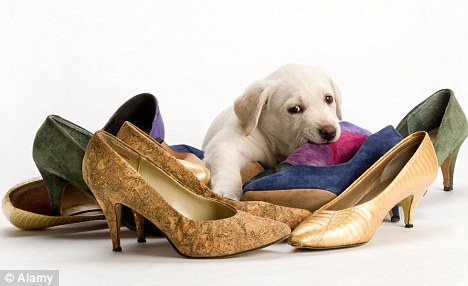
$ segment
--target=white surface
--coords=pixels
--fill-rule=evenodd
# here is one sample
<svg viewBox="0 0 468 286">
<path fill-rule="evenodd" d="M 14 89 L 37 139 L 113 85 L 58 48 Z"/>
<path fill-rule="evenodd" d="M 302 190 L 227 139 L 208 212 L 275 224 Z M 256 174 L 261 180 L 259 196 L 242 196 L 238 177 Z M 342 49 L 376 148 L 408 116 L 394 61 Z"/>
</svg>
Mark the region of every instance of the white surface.
<svg viewBox="0 0 468 286">
<path fill-rule="evenodd" d="M 48 114 L 57 114 L 91 131 L 101 128 L 118 106 L 132 96 L 142 92 L 154 93 L 159 100 L 167 132 L 166 141 L 172 144 L 183 143 L 199 147 L 210 121 L 253 81 L 265 76 L 281 65 L 290 62 L 321 66 L 329 72 L 342 90 L 344 119 L 375 132 L 388 124 L 395 125 L 415 105 L 441 88 L 452 88 L 462 106 L 468 111 L 468 74 L 468 26 L 466 1 L 283 1 L 118 1 L 0 1 L 0 80 L 2 136 L 0 142 L 1 173 L 0 188 L 2 196 L 13 184 L 38 175 L 31 157 L 31 146 L 36 131 Z M 326 251 L 298 251 L 283 243 L 238 257 L 219 260 L 192 260 L 179 257 L 164 239 L 151 239 L 145 244 L 136 244 L 131 231 L 123 231 L 123 253 L 112 253 L 110 240 L 104 223 L 83 224 L 33 232 L 17 230 L 0 215 L 0 269 L 60 269 L 60 285 L 212 285 L 220 283 L 224 285 L 300 285 L 393 285 L 402 282 L 406 285 L 468 285 L 468 253 L 467 238 L 468 198 L 467 157 L 468 147 L 464 146 L 459 154 L 454 191 L 447 194 L 441 190 L 441 177 L 434 183 L 415 214 L 414 229 L 405 229 L 402 223 L 383 222 L 371 242 L 360 247 Z"/>
</svg>

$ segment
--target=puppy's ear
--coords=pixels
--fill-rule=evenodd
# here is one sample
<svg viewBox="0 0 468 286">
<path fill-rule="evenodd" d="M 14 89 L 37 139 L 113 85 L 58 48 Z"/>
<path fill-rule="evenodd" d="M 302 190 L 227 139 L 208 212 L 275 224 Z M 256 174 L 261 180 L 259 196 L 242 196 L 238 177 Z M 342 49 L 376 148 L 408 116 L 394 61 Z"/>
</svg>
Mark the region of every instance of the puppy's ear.
<svg viewBox="0 0 468 286">
<path fill-rule="evenodd" d="M 335 81 L 331 80 L 331 85 L 333 89 L 335 100 L 336 110 L 336 114 L 338 118 L 338 119 L 342 120 L 341 104 L 342 100 L 341 97 L 341 93 L 338 87 L 334 82 Z"/>
<path fill-rule="evenodd" d="M 257 81 L 252 84 L 245 90 L 244 94 L 236 99 L 234 105 L 234 109 L 235 113 L 239 119 L 244 132 L 244 135 L 248 136 L 256 127 L 258 123 L 259 118 L 263 108 L 266 104 L 269 96 L 269 88 L 265 88 L 265 84 L 261 81 Z"/>
</svg>

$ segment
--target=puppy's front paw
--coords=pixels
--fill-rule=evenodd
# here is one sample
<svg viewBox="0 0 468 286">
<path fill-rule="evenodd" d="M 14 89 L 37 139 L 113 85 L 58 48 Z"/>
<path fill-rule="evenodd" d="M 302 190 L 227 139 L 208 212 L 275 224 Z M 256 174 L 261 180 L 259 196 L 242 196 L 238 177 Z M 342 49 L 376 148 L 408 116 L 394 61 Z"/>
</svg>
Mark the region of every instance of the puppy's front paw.
<svg viewBox="0 0 468 286">
<path fill-rule="evenodd" d="M 240 201 L 241 196 L 240 192 L 239 194 L 227 193 L 223 193 L 219 194 L 222 195 L 222 196 L 232 200 L 239 201 Z"/>
<path fill-rule="evenodd" d="M 241 197 L 242 193 L 242 190 L 236 186 L 236 187 L 223 186 L 218 184 L 218 185 L 215 186 L 214 185 L 212 190 L 216 193 L 224 197 L 232 200 L 239 201 Z"/>
</svg>

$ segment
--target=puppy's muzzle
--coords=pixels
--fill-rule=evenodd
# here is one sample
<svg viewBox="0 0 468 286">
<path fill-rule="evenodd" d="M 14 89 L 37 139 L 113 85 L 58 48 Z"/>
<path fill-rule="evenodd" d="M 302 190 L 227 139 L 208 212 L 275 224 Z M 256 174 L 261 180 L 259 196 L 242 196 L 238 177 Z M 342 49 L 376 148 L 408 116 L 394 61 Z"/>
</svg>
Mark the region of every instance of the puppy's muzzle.
<svg viewBox="0 0 468 286">
<path fill-rule="evenodd" d="M 330 141 L 334 139 L 336 135 L 336 128 L 332 126 L 323 126 L 319 131 L 321 137 L 325 140 Z"/>
</svg>

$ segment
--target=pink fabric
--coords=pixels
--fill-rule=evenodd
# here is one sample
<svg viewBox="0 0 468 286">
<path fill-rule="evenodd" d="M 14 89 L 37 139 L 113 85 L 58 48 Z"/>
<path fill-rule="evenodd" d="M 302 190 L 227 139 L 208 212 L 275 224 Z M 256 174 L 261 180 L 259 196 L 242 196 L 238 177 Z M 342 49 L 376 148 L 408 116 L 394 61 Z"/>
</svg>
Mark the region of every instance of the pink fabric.
<svg viewBox="0 0 468 286">
<path fill-rule="evenodd" d="M 341 129 L 341 135 L 337 142 L 322 144 L 307 143 L 301 146 L 288 157 L 283 163 L 287 163 L 293 165 L 324 166 L 334 165 L 344 163 L 350 160 L 356 153 L 360 147 L 372 133 L 367 130 L 346 121 L 340 122 Z"/>
</svg>

